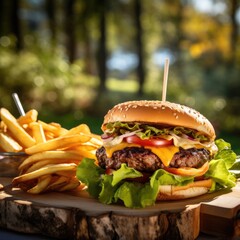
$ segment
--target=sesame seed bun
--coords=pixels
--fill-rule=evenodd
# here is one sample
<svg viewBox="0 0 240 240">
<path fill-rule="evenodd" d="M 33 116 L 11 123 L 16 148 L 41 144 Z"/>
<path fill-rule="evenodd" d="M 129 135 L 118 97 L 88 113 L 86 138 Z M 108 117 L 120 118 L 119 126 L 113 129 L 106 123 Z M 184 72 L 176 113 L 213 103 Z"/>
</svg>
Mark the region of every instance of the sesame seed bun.
<svg viewBox="0 0 240 240">
<path fill-rule="evenodd" d="M 106 128 L 106 124 L 110 123 L 119 122 L 141 122 L 149 124 L 161 125 L 180 126 L 189 128 L 194 129 L 206 135 L 213 141 L 216 137 L 214 128 L 213 127 L 209 120 L 197 111 L 189 107 L 182 105 L 166 101 L 152 101 L 143 100 L 139 101 L 130 101 L 119 104 L 115 106 L 105 115 L 103 124 L 102 125 L 103 132 Z"/>
</svg>

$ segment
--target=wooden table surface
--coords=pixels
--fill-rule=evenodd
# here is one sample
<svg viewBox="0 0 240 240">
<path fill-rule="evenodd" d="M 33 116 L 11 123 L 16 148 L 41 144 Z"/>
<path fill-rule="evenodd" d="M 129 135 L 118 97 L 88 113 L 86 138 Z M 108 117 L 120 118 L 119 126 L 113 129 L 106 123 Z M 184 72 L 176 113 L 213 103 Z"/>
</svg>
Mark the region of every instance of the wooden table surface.
<svg viewBox="0 0 240 240">
<path fill-rule="evenodd" d="M 159 202 L 154 206 L 142 209 L 130 209 L 117 205 L 105 205 L 90 197 L 85 192 L 51 193 L 36 195 L 28 194 L 18 189 L 11 188 L 11 179 L 7 178 L 0 178 L 0 205 L 0 227 L 8 230 L 1 230 L 3 235 L 15 234 L 9 230 L 31 234 L 37 234 L 37 238 L 43 232 L 45 239 L 53 237 L 59 238 L 63 236 L 70 236 L 74 239 L 93 239 L 102 234 L 106 234 L 106 232 L 100 232 L 108 228 L 109 236 L 105 239 L 110 239 L 117 234 L 122 234 L 127 236 L 131 240 L 131 234 L 139 234 L 139 239 L 143 239 L 144 233 L 149 239 L 153 239 L 157 236 L 175 237 L 174 233 L 167 235 L 169 231 L 178 232 L 177 239 L 226 239 L 230 237 L 240 238 L 240 224 L 238 218 L 240 207 L 240 184 L 230 190 L 226 189 L 215 193 L 203 195 L 201 197 L 178 201 Z M 134 230 L 132 233 L 130 229 Z"/>
</svg>

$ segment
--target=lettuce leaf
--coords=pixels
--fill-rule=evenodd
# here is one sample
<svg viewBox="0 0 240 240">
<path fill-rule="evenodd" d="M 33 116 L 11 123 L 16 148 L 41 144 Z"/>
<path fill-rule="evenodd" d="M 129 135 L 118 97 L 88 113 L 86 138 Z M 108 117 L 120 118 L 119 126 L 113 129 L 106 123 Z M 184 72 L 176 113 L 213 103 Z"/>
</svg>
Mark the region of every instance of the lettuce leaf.
<svg viewBox="0 0 240 240">
<path fill-rule="evenodd" d="M 180 136 L 183 134 L 188 136 L 194 139 L 196 139 L 200 141 L 205 141 L 203 142 L 209 141 L 209 138 L 203 134 L 193 129 L 182 127 L 177 127 L 179 126 L 173 127 L 161 127 L 160 129 L 158 125 L 154 126 L 135 122 L 133 123 L 116 122 L 112 123 L 108 123 L 106 126 L 106 130 L 105 132 L 110 135 L 114 135 L 114 134 L 118 136 L 124 134 L 129 131 L 131 132 L 136 131 L 137 131 L 137 135 L 142 139 L 148 139 L 151 137 L 161 136 L 166 135 L 171 135 L 172 132 L 176 135 Z"/>
<path fill-rule="evenodd" d="M 101 191 L 101 180 L 100 176 L 105 173 L 104 169 L 103 169 L 99 167 L 95 164 L 95 160 L 91 159 L 84 158 L 81 162 L 81 166 L 78 167 L 76 174 L 79 180 L 88 186 L 88 191 L 90 195 L 96 198 L 98 197 Z"/>
<path fill-rule="evenodd" d="M 105 174 L 105 170 L 95 164 L 95 161 L 91 159 L 86 158 L 82 160 L 77 169 L 77 176 L 79 180 L 87 185 L 87 190 L 91 196 L 95 197 L 101 202 L 105 204 L 117 203 L 117 202 L 122 201 L 126 207 L 133 208 L 142 208 L 155 204 L 156 198 L 159 190 L 159 186 L 164 185 L 168 185 L 183 186 L 194 181 L 194 177 L 185 177 L 172 174 L 162 169 L 155 171 L 148 182 L 144 183 L 141 183 L 133 181 L 126 181 L 126 179 L 141 177 L 142 173 L 134 169 L 129 167 L 125 164 L 122 164 L 120 169 L 114 171 L 112 175 Z M 236 155 L 231 149 L 231 145 L 223 140 L 220 139 L 215 142 L 219 150 L 214 159 L 209 162 L 209 169 L 205 176 L 207 178 L 212 178 L 213 180 L 211 191 L 215 191 L 221 188 L 232 187 L 236 185 L 236 176 L 228 170 L 235 165 Z"/>
<path fill-rule="evenodd" d="M 149 182 L 145 183 L 141 183 L 128 181 L 123 181 L 126 179 L 141 177 L 142 173 L 134 169 L 129 167 L 125 164 L 122 164 L 120 169 L 114 171 L 112 175 L 104 174 L 104 170 L 100 167 L 95 164 L 94 160 L 85 158 L 79 165 L 77 171 L 77 176 L 80 181 L 84 183 L 88 186 L 87 190 L 92 197 L 98 198 L 100 202 L 107 204 L 116 203 L 121 199 L 126 207 L 135 208 L 140 208 L 153 205 L 155 202 L 159 189 L 159 185 L 171 184 L 176 185 L 184 185 L 194 180 L 194 177 L 180 177 L 176 175 L 171 174 L 161 169 L 157 170 L 151 177 Z"/>
<path fill-rule="evenodd" d="M 236 178 L 234 174 L 229 171 L 229 170 L 233 165 L 235 162 L 237 157 L 235 153 L 231 150 L 231 145 L 223 140 L 224 139 L 219 139 L 214 142 L 218 146 L 218 150 L 217 154 L 213 157 L 215 158 L 209 162 L 209 169 L 205 175 L 205 177 L 213 178 L 212 179 L 216 182 L 215 187 L 211 187 L 211 191 L 214 191 L 220 188 L 227 187 L 234 187 L 236 183 Z"/>
<path fill-rule="evenodd" d="M 158 191 L 158 187 L 159 186 L 155 185 L 157 187 L 154 188 L 150 187 L 150 186 L 149 182 L 144 184 L 136 182 L 123 182 L 119 188 L 117 190 L 114 196 L 116 203 L 118 200 L 122 200 L 125 206 L 131 208 L 140 208 L 150 206 L 154 204 L 157 196 Z"/>
</svg>

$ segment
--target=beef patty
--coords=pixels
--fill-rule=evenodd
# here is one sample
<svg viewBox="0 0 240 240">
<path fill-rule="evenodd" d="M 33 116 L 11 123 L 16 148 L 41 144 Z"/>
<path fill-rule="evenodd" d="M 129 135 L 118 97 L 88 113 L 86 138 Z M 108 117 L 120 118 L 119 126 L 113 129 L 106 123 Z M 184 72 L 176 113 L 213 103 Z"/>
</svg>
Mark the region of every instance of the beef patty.
<svg viewBox="0 0 240 240">
<path fill-rule="evenodd" d="M 107 157 L 105 148 L 101 147 L 96 151 L 96 156 L 99 162 L 99 166 L 106 169 L 108 168 L 115 169 L 119 169 L 122 163 L 126 163 L 128 166 L 133 168 L 139 171 L 146 172 L 153 172 L 161 168 L 165 168 L 161 160 L 158 156 L 153 153 L 150 149 L 146 149 L 143 147 L 128 147 L 121 150 L 116 151 L 113 153 L 111 159 Z M 195 167 L 197 168 L 202 166 L 205 162 L 209 160 L 210 154 L 208 150 L 204 149 L 198 149 L 194 148 L 188 149 L 183 149 L 181 147 L 179 152 L 175 153 L 170 163 L 170 167 L 178 168 L 181 167 Z"/>
</svg>

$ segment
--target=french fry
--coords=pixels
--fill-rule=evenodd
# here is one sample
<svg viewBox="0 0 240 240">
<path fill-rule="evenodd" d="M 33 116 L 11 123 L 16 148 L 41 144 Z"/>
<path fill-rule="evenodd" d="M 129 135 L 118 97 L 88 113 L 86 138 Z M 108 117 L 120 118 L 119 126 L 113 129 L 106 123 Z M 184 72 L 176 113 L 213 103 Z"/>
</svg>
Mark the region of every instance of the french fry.
<svg viewBox="0 0 240 240">
<path fill-rule="evenodd" d="M 90 143 L 91 144 L 87 144 L 83 143 L 85 144 L 78 145 L 75 147 L 72 148 L 75 149 L 78 151 L 78 150 L 91 151 L 95 151 L 98 147 L 95 146 Z"/>
<path fill-rule="evenodd" d="M 76 151 L 62 151 L 58 150 L 60 151 L 46 151 L 37 153 L 26 158 L 19 167 L 20 170 L 27 166 L 28 166 L 38 161 L 41 161 L 47 159 L 70 159 L 78 161 L 79 159 L 79 162 L 82 158 L 82 156 L 80 152 Z"/>
<path fill-rule="evenodd" d="M 70 149 L 77 151 L 80 155 L 85 157 L 88 158 L 96 159 L 95 152 L 96 152 L 95 150 L 91 150 L 90 152 L 90 150 L 85 148 L 84 146 L 83 146 L 80 145 L 76 146 Z"/>
<path fill-rule="evenodd" d="M 90 141 L 90 142 L 98 148 L 100 147 L 98 146 L 101 146 L 103 142 L 102 141 L 101 137 L 95 134 L 94 133 Z"/>
<path fill-rule="evenodd" d="M 64 134 L 64 136 L 71 135 L 80 134 L 78 133 L 84 134 L 82 133 L 87 134 L 91 134 L 89 127 L 85 124 L 80 124 L 80 125 L 71 129 Z"/>
<path fill-rule="evenodd" d="M 21 116 L 17 119 L 17 122 L 22 126 L 26 124 L 28 125 L 29 124 L 33 122 L 36 122 L 37 121 L 38 113 L 35 109 L 31 109 L 33 110 L 28 111 L 25 115 Z"/>
<path fill-rule="evenodd" d="M 44 131 L 45 136 L 46 140 L 54 139 L 55 137 L 53 133 L 48 131 Z"/>
<path fill-rule="evenodd" d="M 55 122 L 52 122 L 48 124 L 56 127 L 60 129 L 61 127 L 61 125 L 60 124 Z"/>
<path fill-rule="evenodd" d="M 67 130 L 63 128 L 62 128 L 60 124 L 52 123 L 49 124 L 44 122 L 40 120 L 38 120 L 38 124 L 39 122 L 42 126 L 45 132 L 46 131 L 50 132 L 56 137 L 57 137 L 65 133 L 66 131 L 67 133 Z"/>
<path fill-rule="evenodd" d="M 20 126 L 16 119 L 7 109 L 3 108 L 1 108 L 0 112 L 1 118 L 7 126 L 7 127 L 12 134 L 15 139 L 24 147 L 30 147 L 34 145 L 35 144 L 35 140 Z"/>
<path fill-rule="evenodd" d="M 77 160 L 67 159 L 48 159 L 44 160 L 36 162 L 28 168 L 27 169 L 25 172 L 24 169 L 20 170 L 24 173 L 28 173 L 34 171 L 43 167 L 47 165 L 53 164 L 64 163 L 72 163 L 79 164 L 80 160 L 76 161 Z"/>
<path fill-rule="evenodd" d="M 1 132 L 5 132 L 6 133 L 7 132 L 7 128 L 6 124 L 2 121 L 1 120 L 0 125 Z"/>
<path fill-rule="evenodd" d="M 32 129 L 32 133 L 34 140 L 35 138 L 36 144 L 44 142 L 46 142 L 46 140 L 42 125 L 37 122 L 33 122 L 28 126 Z"/>
<path fill-rule="evenodd" d="M 0 131 L 0 145 L 1 149 L 2 149 L 7 152 L 18 152 L 22 151 L 23 148 L 18 143 L 7 134 L 5 133 L 1 133 Z"/>
<path fill-rule="evenodd" d="M 51 180 L 51 175 L 45 175 L 40 177 L 39 177 L 37 185 L 36 185 L 32 188 L 27 191 L 29 193 L 34 194 L 38 194 L 45 191 L 47 187 Z"/>
<path fill-rule="evenodd" d="M 36 153 L 45 151 L 62 149 L 67 147 L 71 147 L 88 141 L 90 138 L 91 137 L 87 136 L 81 134 L 77 134 L 79 135 L 64 136 L 52 139 L 43 143 L 40 143 L 29 148 L 25 149 L 25 152 L 30 155 Z"/>
<path fill-rule="evenodd" d="M 64 177 L 73 178 L 71 177 L 75 176 L 76 172 L 76 169 L 66 170 L 68 169 L 62 169 L 64 170 L 55 171 L 54 175 L 55 174 L 61 176 L 66 176 Z M 77 169 L 77 164 L 76 167 Z"/>
<path fill-rule="evenodd" d="M 67 191 L 77 188 L 80 184 L 79 180 L 75 178 L 72 179 L 65 185 L 59 189 L 57 190 L 61 192 L 63 191 Z"/>
<path fill-rule="evenodd" d="M 69 130 L 65 129 L 58 122 L 46 123 L 43 121 L 37 119 L 38 115 L 37 111 L 33 109 L 27 112 L 26 115 L 22 116 L 17 119 L 5 108 L 0 108 L 0 115 L 1 119 L 0 126 L 0 148 L 2 151 L 13 152 L 25 151 L 25 153 L 29 155 L 19 166 L 20 175 L 14 178 L 11 185 L 19 187 L 24 191 L 34 194 L 37 194 L 48 191 L 66 191 L 74 189 L 82 189 L 83 183 L 82 185 L 76 176 L 76 170 L 79 163 L 84 157 L 95 158 L 96 149 L 102 145 L 102 141 L 99 135 L 91 133 L 90 128 L 85 124 L 81 124 Z"/>
<path fill-rule="evenodd" d="M 52 122 L 48 124 L 56 127 L 59 128 L 59 134 L 62 135 L 68 132 L 68 130 L 62 127 L 59 123 L 53 122 Z"/>
<path fill-rule="evenodd" d="M 58 123 L 53 122 L 47 123 L 38 119 L 38 112 L 33 109 L 17 119 L 5 108 L 0 108 L 0 151 L 14 152 L 25 151 L 29 156 L 19 166 L 20 175 L 12 180 L 12 185 L 19 187 L 24 191 L 34 194 L 38 194 L 47 191 L 66 191 L 74 189 L 83 189 L 82 185 L 76 176 L 76 170 L 79 163 L 84 157 L 95 158 L 96 149 L 102 145 L 102 141 L 99 135 L 91 133 L 90 128 L 85 124 L 81 124 L 69 130 L 65 129 Z"/>
<path fill-rule="evenodd" d="M 55 177 L 55 176 L 51 179 L 55 178 L 55 180 L 56 181 L 53 181 L 48 185 L 47 190 L 55 190 L 55 191 L 59 189 L 69 182 L 69 178 L 64 176 L 57 176 Z"/>
<path fill-rule="evenodd" d="M 17 183 L 22 182 L 34 179 L 44 175 L 51 174 L 58 172 L 65 171 L 76 171 L 76 169 L 77 165 L 73 163 L 61 163 L 63 164 L 59 164 L 47 165 L 44 167 L 35 171 L 25 174 L 19 176 L 14 178 L 12 182 L 13 186 L 19 184 Z"/>
</svg>

